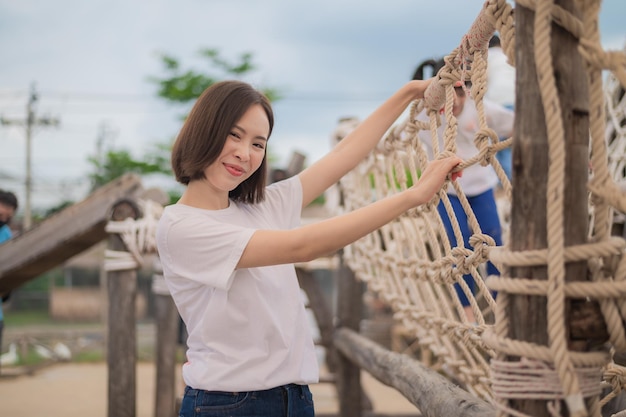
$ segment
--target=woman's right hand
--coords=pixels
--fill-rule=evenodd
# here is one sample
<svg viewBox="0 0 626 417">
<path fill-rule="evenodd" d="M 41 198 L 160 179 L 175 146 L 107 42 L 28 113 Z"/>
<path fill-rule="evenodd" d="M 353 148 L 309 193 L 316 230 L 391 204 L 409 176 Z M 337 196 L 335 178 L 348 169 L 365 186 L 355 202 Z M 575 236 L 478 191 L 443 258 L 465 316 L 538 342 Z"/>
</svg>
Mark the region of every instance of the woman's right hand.
<svg viewBox="0 0 626 417">
<path fill-rule="evenodd" d="M 420 99 L 424 98 L 424 94 L 426 90 L 430 84 L 434 79 L 434 78 L 435 77 L 424 80 L 413 80 L 409 82 L 409 83 L 414 90 L 414 95 L 413 99 Z"/>
<path fill-rule="evenodd" d="M 430 161 L 417 182 L 410 190 L 417 193 L 418 205 L 424 204 L 430 201 L 434 196 L 442 187 L 449 175 L 451 180 L 455 180 L 462 176 L 462 171 L 453 171 L 455 167 L 462 163 L 462 159 L 456 156 L 452 156 Z"/>
</svg>

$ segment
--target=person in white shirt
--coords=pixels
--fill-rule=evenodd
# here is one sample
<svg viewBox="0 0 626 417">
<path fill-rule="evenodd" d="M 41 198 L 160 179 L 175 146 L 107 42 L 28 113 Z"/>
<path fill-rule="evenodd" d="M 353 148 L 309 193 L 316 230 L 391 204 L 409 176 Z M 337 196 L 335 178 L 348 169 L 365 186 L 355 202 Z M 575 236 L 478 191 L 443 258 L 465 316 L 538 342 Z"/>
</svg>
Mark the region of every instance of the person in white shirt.
<svg viewBox="0 0 626 417">
<path fill-rule="evenodd" d="M 465 195 L 480 226 L 482 232 L 493 238 L 496 245 L 502 245 L 502 230 L 495 199 L 495 189 L 499 182 L 496 172 L 491 165 L 485 166 L 476 164 L 464 169 L 462 177 L 456 180 Z M 455 87 L 456 94 L 452 112 L 457 120 L 456 155 L 466 161 L 477 155 L 479 151 L 474 142 L 475 136 L 480 127 L 477 109 L 473 100 L 467 96 L 464 86 L 458 81 Z M 460 246 L 471 248 L 469 239 L 475 231 L 470 230 L 467 215 L 453 187 L 450 185 L 447 192 L 465 242 L 456 242 L 452 225 L 442 201 L 437 207 L 452 247 Z M 483 99 L 484 109 L 488 126 L 494 130 L 499 137 L 510 136 L 513 130 L 514 116 L 512 111 L 496 103 Z M 435 160 L 433 139 L 429 130 L 420 130 L 418 135 L 430 159 Z M 474 317 L 468 297 L 462 290 L 460 285 L 455 284 L 458 297 L 466 312 L 468 320 L 473 321 Z M 445 114 L 442 107 L 441 112 L 441 125 L 438 129 L 438 148 L 441 152 L 444 148 L 444 130 L 446 125 Z M 486 269 L 489 275 L 499 275 L 499 270 L 489 261 Z M 475 285 L 471 274 L 466 274 L 464 279 L 470 289 L 474 292 Z M 434 73 L 438 72 L 444 65 L 444 61 L 440 60 L 433 63 Z M 430 120 L 425 110 L 416 116 L 421 122 Z M 413 77 L 419 77 L 421 73 L 417 70 Z"/>
<path fill-rule="evenodd" d="M 515 68 L 508 63 L 508 59 L 502 48 L 499 36 L 494 34 L 489 42 L 487 68 L 487 89 L 485 94 L 485 98 L 491 101 L 499 104 L 511 110 L 514 110 L 515 100 L 515 85 L 516 77 Z M 510 181 L 512 177 L 512 149 L 509 147 L 497 152 L 496 157 Z M 509 136 L 499 138 L 506 140 Z"/>
<path fill-rule="evenodd" d="M 187 361 L 183 366 L 183 376 L 186 386 L 180 413 L 181 417 L 208 415 L 292 417 L 314 416 L 313 400 L 308 385 L 318 381 L 317 359 L 293 263 L 308 261 L 335 251 L 374 231 L 408 210 L 430 201 L 448 178 L 455 179 L 461 174 L 453 171 L 462 159 L 451 157 L 431 162 L 418 182 L 409 189 L 349 213 L 311 225 L 300 226 L 300 211 L 352 169 L 372 151 L 388 128 L 413 100 L 421 98 L 430 81 L 412 81 L 404 85 L 326 155 L 296 176 L 266 186 L 267 147 L 274 121 L 272 109 L 267 98 L 247 83 L 236 81 L 223 81 L 212 85 L 200 96 L 180 131 L 172 150 L 172 166 L 177 180 L 187 187 L 178 202 L 165 208 L 157 228 L 157 246 L 165 280 L 188 331 Z"/>
</svg>

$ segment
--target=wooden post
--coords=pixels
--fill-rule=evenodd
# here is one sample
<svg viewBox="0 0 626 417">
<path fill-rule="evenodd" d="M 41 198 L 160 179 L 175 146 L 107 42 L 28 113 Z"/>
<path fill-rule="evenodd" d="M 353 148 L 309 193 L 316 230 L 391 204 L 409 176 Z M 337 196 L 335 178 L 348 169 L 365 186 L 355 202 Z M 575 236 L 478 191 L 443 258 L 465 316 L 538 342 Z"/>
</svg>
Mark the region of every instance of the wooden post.
<svg viewBox="0 0 626 417">
<path fill-rule="evenodd" d="M 343 258 L 343 251 L 339 252 L 339 266 L 337 270 L 337 298 L 338 302 L 337 309 L 337 327 L 350 329 L 354 331 L 359 332 L 363 309 L 363 295 L 362 286 L 355 278 L 353 273 L 345 264 Z M 363 400 L 359 367 L 343 354 L 338 354 L 337 359 L 337 388 L 339 400 L 339 414 L 343 417 L 362 417 Z"/>
<path fill-rule="evenodd" d="M 176 415 L 176 354 L 179 317 L 175 304 L 170 294 L 162 274 L 162 267 L 157 257 L 154 263 L 154 270 L 152 288 L 154 295 L 154 303 L 157 334 L 155 343 L 156 359 L 155 409 L 155 417 L 171 417 Z"/>
<path fill-rule="evenodd" d="M 154 301 L 155 305 L 155 313 L 157 330 L 156 351 L 156 362 L 157 360 L 156 373 L 155 417 L 171 417 L 175 415 L 176 399 L 175 388 L 176 390 L 176 352 L 178 324 L 178 316 L 176 308 L 172 298 L 169 294 L 165 295 L 155 293 Z"/>
<path fill-rule="evenodd" d="M 135 417 L 136 413 L 136 342 L 135 305 L 137 290 L 137 270 L 123 270 L 121 271 L 110 271 L 107 278 L 109 307 L 107 348 L 108 380 L 108 417 Z M 127 218 L 139 218 L 139 209 L 130 200 L 124 200 L 114 204 L 110 220 L 121 221 Z M 109 249 L 117 251 L 125 251 L 126 247 L 119 235 L 115 234 L 109 234 Z"/>
<path fill-rule="evenodd" d="M 510 246 L 513 252 L 547 248 L 547 178 L 549 159 L 546 119 L 540 93 L 534 53 L 537 46 L 533 41 L 534 12 L 517 3 L 515 11 L 516 45 L 516 97 L 515 140 L 513 148 L 513 185 Z M 577 50 L 577 41 L 563 29 L 553 24 L 551 40 L 554 71 L 562 113 L 566 146 L 566 157 L 563 222 L 565 231 L 564 243 L 569 246 L 585 242 L 588 222 L 588 215 L 586 187 L 588 167 L 588 99 L 587 82 L 582 60 Z M 512 318 L 509 337 L 542 345 L 548 345 L 547 322 L 547 304 L 545 296 L 512 296 L 507 315 Z M 538 400 L 511 400 L 509 405 L 514 409 L 536 417 L 549 416 L 546 401 Z M 548 280 L 547 266 L 532 267 L 513 267 L 510 272 L 512 277 Z M 566 280 L 587 280 L 585 262 L 566 264 Z M 557 4 L 576 15 L 574 0 L 556 0 Z M 563 411 L 568 408 L 563 404 Z"/>
<path fill-rule="evenodd" d="M 302 171 L 304 167 L 305 159 L 306 161 L 306 156 L 300 152 L 294 151 L 292 155 L 287 168 L 286 169 L 287 176 L 290 177 L 296 175 Z"/>
<path fill-rule="evenodd" d="M 300 287 L 307 295 L 309 306 L 314 315 L 320 334 L 320 344 L 326 349 L 326 363 L 329 372 L 334 373 L 336 366 L 336 353 L 332 341 L 334 328 L 333 327 L 333 319 L 332 308 L 328 303 L 318 282 L 316 281 L 312 271 L 297 267 L 296 271 Z"/>
<path fill-rule="evenodd" d="M 175 305 L 163 276 L 162 266 L 158 255 L 154 254 L 153 267 L 152 290 L 154 297 L 154 301 L 156 333 L 155 347 L 156 365 L 155 400 L 154 417 L 171 417 L 177 415 L 176 410 L 176 357 L 179 316 Z M 144 191 L 141 196 L 142 199 L 153 201 L 163 206 L 169 204 L 169 195 L 159 188 L 151 188 Z"/>
</svg>

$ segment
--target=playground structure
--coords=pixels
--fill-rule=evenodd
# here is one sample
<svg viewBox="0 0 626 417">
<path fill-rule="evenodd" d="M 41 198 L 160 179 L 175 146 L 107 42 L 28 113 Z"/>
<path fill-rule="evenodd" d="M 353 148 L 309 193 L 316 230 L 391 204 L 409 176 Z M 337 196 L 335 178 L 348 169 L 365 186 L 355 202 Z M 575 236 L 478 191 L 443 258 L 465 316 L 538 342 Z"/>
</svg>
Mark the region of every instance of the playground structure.
<svg viewBox="0 0 626 417">
<path fill-rule="evenodd" d="M 626 54 L 603 51 L 597 30 L 600 1 L 517 1 L 515 10 L 504 1 L 488 1 L 458 48 L 451 52 L 422 100 L 413 104 L 410 116 L 390 131 L 379 150 L 340 182 L 343 202 L 336 212 L 347 212 L 413 184 L 428 161 L 417 136 L 418 130 L 429 130 L 436 139 L 440 108 L 445 104 L 444 150 L 432 145 L 440 155 L 455 152 L 456 119 L 452 113 L 455 81 L 472 81 L 470 93 L 479 111 L 480 127 L 475 139 L 479 153 L 462 165 L 493 165 L 511 207 L 509 239 L 502 247 L 496 247 L 488 235 L 483 234 L 458 184 L 452 183 L 463 204 L 473 234 L 470 247 L 451 247 L 435 206 L 443 200 L 450 218 L 455 218 L 445 191 L 428 206 L 412 211 L 344 250 L 345 262 L 361 281 L 388 303 L 429 364 L 462 384 L 469 392 L 491 404 L 498 415 L 533 416 L 600 416 L 602 407 L 619 394 L 623 387 L 624 317 L 624 239 L 611 235 L 614 213 L 624 213 L 626 196 L 621 188 L 624 176 L 624 89 L 626 85 Z M 505 53 L 518 70 L 515 137 L 501 142 L 487 124 L 481 103 L 485 92 L 487 44 L 495 30 L 499 31 Z M 507 179 L 494 154 L 508 145 L 513 147 L 514 163 L 513 186 Z M 476 323 L 468 322 L 452 284 L 458 283 L 470 300 Z M 480 268 L 488 259 L 497 265 L 502 275 L 485 277 Z M 477 290 L 474 294 L 460 277 L 471 273 Z M 431 116 L 428 123 L 419 123 L 414 116 L 424 110 Z M 606 91 L 603 87 L 602 70 L 609 72 Z M 359 349 L 353 343 L 344 355 L 351 356 Z M 462 242 L 458 222 L 454 225 L 457 241 Z M 612 127 L 607 130 L 605 112 Z M 433 410 L 432 415 L 450 415 Z M 497 303 L 491 291 L 497 291 Z"/>
<path fill-rule="evenodd" d="M 31 230 L 7 242 L 0 252 L 0 294 L 10 291 L 100 242 L 106 239 L 108 234 L 105 230 L 112 204 L 118 200 L 134 198 L 143 191 L 139 176 L 127 175 L 100 188 L 83 201 L 49 217 Z"/>
<path fill-rule="evenodd" d="M 462 165 L 493 164 L 511 208 L 509 239 L 499 248 L 481 231 L 468 206 L 464 205 L 474 234 L 471 248 L 450 247 L 435 207 L 438 201 L 448 199 L 442 190 L 435 202 L 405 215 L 342 251 L 337 268 L 338 305 L 335 319 L 304 265 L 298 266 L 299 279 L 314 312 L 340 401 L 340 414 L 344 417 L 361 416 L 368 405 L 358 382 L 361 368 L 400 391 L 426 416 L 601 416 L 603 406 L 619 395 L 626 384 L 625 267 L 623 229 L 615 235 L 626 211 L 626 195 L 624 191 L 626 52 L 603 52 L 597 36 L 599 1 L 517 1 L 515 10 L 504 0 L 488 0 L 459 47 L 451 52 L 423 100 L 413 104 L 410 116 L 391 130 L 378 150 L 338 184 L 342 204 L 334 207 L 337 213 L 351 210 L 409 186 L 428 162 L 415 135 L 419 129 L 430 129 L 436 139 L 439 107 L 451 108 L 456 80 L 471 80 L 471 95 L 480 110 L 485 87 L 486 44 L 497 29 L 510 62 L 524 68 L 521 82 L 524 105 L 517 105 L 515 137 L 499 142 L 481 114 L 481 133 L 476 139 L 479 154 Z M 0 253 L 0 291 L 12 289 L 107 237 L 110 249 L 105 263 L 109 293 L 109 416 L 134 416 L 134 298 L 135 272 L 145 254 L 153 252 L 152 232 L 161 208 L 143 197 L 138 178 L 127 175 L 5 245 Z M 387 351 L 360 335 L 362 287 L 354 278 L 367 284 L 367 288 L 389 304 L 406 337 L 424 365 L 412 357 Z M 174 405 L 173 369 L 176 314 L 171 298 L 163 290 L 157 304 L 157 417 L 171 416 Z M 464 289 L 472 305 L 476 323 L 468 322 L 452 286 L 466 273 L 472 274 L 477 290 Z M 505 146 L 513 146 L 517 167 L 511 184 L 493 155 Z M 447 112 L 448 125 L 441 154 L 454 152 L 454 116 Z M 483 277 L 481 267 L 488 259 L 500 266 L 501 277 Z M 418 124 L 413 117 L 423 109 L 430 111 L 430 124 Z M 603 83 L 602 70 L 610 72 Z M 524 50 L 524 61 L 515 60 Z"/>
</svg>

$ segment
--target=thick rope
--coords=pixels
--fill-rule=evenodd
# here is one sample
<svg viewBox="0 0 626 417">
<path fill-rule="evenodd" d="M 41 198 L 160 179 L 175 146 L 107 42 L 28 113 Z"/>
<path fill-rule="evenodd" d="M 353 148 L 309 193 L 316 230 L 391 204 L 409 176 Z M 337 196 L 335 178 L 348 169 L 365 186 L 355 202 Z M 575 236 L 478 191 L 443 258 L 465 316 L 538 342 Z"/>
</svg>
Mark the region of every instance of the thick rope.
<svg viewBox="0 0 626 417">
<path fill-rule="evenodd" d="M 144 254 L 156 253 L 156 230 L 157 224 L 162 212 L 162 206 L 151 200 L 139 200 L 139 205 L 143 214 L 142 218 L 136 219 L 128 218 L 122 221 L 109 221 L 105 227 L 105 232 L 119 234 L 128 251 L 121 251 L 105 250 L 105 256 L 104 267 L 105 271 L 115 271 L 136 269 L 144 265 Z"/>
<path fill-rule="evenodd" d="M 524 415 L 508 406 L 509 399 L 545 399 L 552 415 L 561 415 L 560 401 L 564 400 L 570 416 L 599 416 L 601 407 L 626 385 L 626 374 L 612 362 L 608 351 L 577 352 L 568 350 L 564 317 L 566 300 L 574 298 L 597 300 L 606 323 L 611 345 L 619 352 L 626 351 L 626 334 L 623 323 L 626 316 L 626 245 L 624 239 L 609 236 L 614 212 L 626 212 L 626 194 L 622 191 L 626 161 L 625 121 L 626 53 L 602 51 L 598 31 L 599 1 L 577 1 L 583 21 L 551 1 L 517 0 L 518 4 L 535 11 L 535 59 L 546 118 L 549 154 L 547 224 L 548 248 L 512 253 L 506 244 L 498 248 L 482 231 L 459 185 L 452 182 L 469 222 L 471 247 L 451 246 L 436 207 L 441 202 L 450 218 L 456 242 L 463 242 L 459 225 L 443 187 L 435 199 L 344 249 L 345 260 L 359 278 L 391 306 L 405 334 L 415 337 L 415 345 L 431 353 L 431 365 L 454 378 L 471 392 L 495 404 L 499 415 Z M 512 144 L 514 137 L 501 142 L 487 124 L 482 100 L 485 90 L 487 42 L 495 30 L 499 30 L 508 61 L 514 64 L 513 8 L 504 0 L 488 0 L 460 45 L 445 57 L 445 64 L 425 93 L 425 99 L 412 104 L 409 117 L 390 130 L 378 150 L 339 183 L 345 200 L 338 213 L 349 211 L 404 189 L 414 183 L 429 162 L 418 137 L 419 130 L 430 131 L 435 158 L 455 153 L 457 122 L 451 111 L 456 81 L 472 80 L 471 92 L 479 115 L 479 129 L 475 138 L 478 154 L 460 164 L 462 169 L 475 164 L 492 165 L 503 185 L 504 197 L 510 205 L 511 185 L 494 155 Z M 560 25 L 579 41 L 579 49 L 588 73 L 590 97 L 591 178 L 588 184 L 591 222 L 587 243 L 565 247 L 563 233 L 565 150 L 563 122 L 551 62 L 550 38 L 551 24 Z M 546 347 L 509 338 L 510 319 L 506 314 L 510 300 L 515 295 L 546 296 L 548 305 L 547 328 L 549 342 Z M 547 265 L 548 281 L 507 277 L 510 267 Z M 565 263 L 587 262 L 589 274 L 588 282 L 565 282 Z M 456 282 L 468 297 L 476 322 L 469 323 L 453 287 Z M 614 86 L 610 101 L 602 85 L 601 71 L 610 70 L 609 80 Z M 483 267 L 489 259 L 503 274 L 484 278 Z M 442 122 L 438 110 L 444 105 L 446 125 L 441 139 L 436 135 Z M 469 274 L 476 285 L 476 294 L 472 294 L 462 275 Z M 600 401 L 600 386 L 612 386 L 611 394 Z M 606 130 L 605 101 L 614 129 Z M 415 116 L 424 110 L 428 115 L 428 122 L 418 121 Z M 614 139 L 608 153 L 605 134 L 608 130 Z M 498 291 L 497 304 L 491 291 Z M 487 316 L 495 313 L 495 321 Z M 520 357 L 512 363 L 510 357 Z"/>
</svg>

